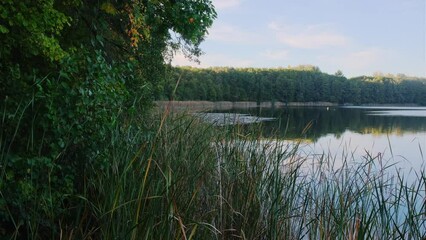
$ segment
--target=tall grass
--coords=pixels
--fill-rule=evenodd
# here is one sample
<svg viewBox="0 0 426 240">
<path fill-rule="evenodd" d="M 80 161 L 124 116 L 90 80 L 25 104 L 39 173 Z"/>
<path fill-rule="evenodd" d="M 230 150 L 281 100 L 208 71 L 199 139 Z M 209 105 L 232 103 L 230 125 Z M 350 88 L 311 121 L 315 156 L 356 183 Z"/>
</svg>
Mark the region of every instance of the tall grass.
<svg viewBox="0 0 426 240">
<path fill-rule="evenodd" d="M 83 191 L 68 197 L 75 204 L 68 207 L 70 214 L 56 222 L 60 230 L 55 238 L 64 239 L 423 239 L 426 235 L 426 208 L 425 204 L 426 176 L 424 171 L 416 172 L 416 180 L 408 182 L 403 175 L 392 175 L 390 170 L 380 164 L 380 156 L 374 157 L 367 154 L 364 159 L 354 159 L 350 153 L 339 159 L 330 155 L 306 156 L 299 154 L 297 145 L 288 145 L 276 139 L 264 139 L 258 125 L 244 131 L 237 127 L 215 128 L 185 115 L 166 115 L 153 120 L 150 132 L 133 128 L 130 124 L 116 128 L 108 145 L 111 154 L 105 158 L 111 165 L 104 169 L 93 168 L 86 173 Z M 336 168 L 336 161 L 343 161 L 342 167 Z M 30 238 L 37 238 L 36 230 Z M 36 226 L 39 219 L 33 219 Z"/>
<path fill-rule="evenodd" d="M 109 239 L 298 239 L 420 239 L 426 235 L 425 195 L 426 185 L 424 172 L 418 173 L 417 181 L 409 183 L 401 175 L 391 176 L 386 166 L 381 166 L 379 156 L 375 157 L 367 155 L 362 163 L 358 163 L 348 154 L 339 159 L 327 155 L 302 157 L 298 152 L 297 144 L 291 147 L 279 141 L 262 139 L 260 130 L 253 127 L 252 131 L 242 131 L 237 127 L 215 129 L 192 118 L 178 116 L 171 118 L 163 118 L 158 121 L 158 128 L 150 138 L 144 140 L 144 135 L 131 133 L 117 137 L 111 144 L 115 151 L 110 169 L 97 175 L 92 187 L 98 195 L 92 201 L 91 206 L 96 207 L 98 228 L 93 235 Z M 343 165 L 336 170 L 335 161 L 343 161 Z"/>
</svg>

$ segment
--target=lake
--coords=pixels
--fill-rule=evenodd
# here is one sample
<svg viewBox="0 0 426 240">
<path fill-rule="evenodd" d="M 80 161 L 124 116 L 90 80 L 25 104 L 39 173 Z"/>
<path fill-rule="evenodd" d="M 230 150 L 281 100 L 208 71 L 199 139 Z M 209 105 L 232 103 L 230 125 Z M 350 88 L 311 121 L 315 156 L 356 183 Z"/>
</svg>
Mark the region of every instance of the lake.
<svg viewBox="0 0 426 240">
<path fill-rule="evenodd" d="M 414 174 L 413 170 L 418 172 L 425 169 L 426 139 L 426 107 L 291 107 L 287 108 L 262 108 L 234 109 L 225 111 L 211 111 L 208 116 L 208 121 L 215 119 L 231 122 L 241 118 L 243 123 L 254 123 L 263 125 L 263 137 L 290 143 L 301 140 L 299 149 L 301 153 L 312 156 L 326 154 L 336 159 L 342 159 L 345 155 L 358 162 L 365 161 L 367 155 L 377 159 L 378 165 L 389 166 L 399 172 L 403 171 L 404 175 Z M 220 114 L 226 117 L 221 118 Z"/>
</svg>

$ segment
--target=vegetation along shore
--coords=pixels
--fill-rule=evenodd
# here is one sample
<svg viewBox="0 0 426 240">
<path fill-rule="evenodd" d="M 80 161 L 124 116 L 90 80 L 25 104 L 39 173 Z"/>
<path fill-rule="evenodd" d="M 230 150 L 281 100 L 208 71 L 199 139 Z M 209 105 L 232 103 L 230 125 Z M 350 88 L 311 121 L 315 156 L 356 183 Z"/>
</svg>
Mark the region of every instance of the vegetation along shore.
<svg viewBox="0 0 426 240">
<path fill-rule="evenodd" d="M 426 79 L 407 76 L 403 74 L 396 75 L 386 74 L 377 74 L 373 76 L 363 76 L 348 78 L 338 71 L 334 74 L 324 73 L 317 67 L 309 65 L 283 68 L 232 68 L 228 67 L 203 69 L 187 67 L 170 68 L 170 77 L 166 83 L 160 99 L 169 99 L 177 84 L 178 86 L 172 100 L 186 101 L 190 100 L 213 101 L 226 101 L 237 102 L 241 101 L 293 103 L 320 102 L 327 102 L 335 104 L 352 104 L 356 105 L 373 104 L 411 104 L 426 105 Z"/>
<path fill-rule="evenodd" d="M 340 168 L 335 169 L 336 157 L 328 154 L 308 156 L 300 154 L 300 140 L 287 144 L 264 134 L 262 124 L 213 126 L 191 115 L 180 112 L 172 114 L 166 106 L 159 114 L 154 105 L 167 105 L 169 100 L 188 101 L 197 107 L 271 106 L 361 104 L 411 104 L 426 105 L 426 81 L 401 75 L 347 78 L 341 73 L 327 74 L 312 66 L 279 69 L 227 68 L 194 69 L 173 67 L 168 63 L 180 48 L 188 58 L 197 58 L 201 53 L 200 45 L 217 16 L 211 1 L 128 0 L 118 1 L 35 0 L 21 1 L 3 0 L 0 6 L 0 239 L 423 239 L 426 235 L 426 173 L 416 168 L 414 180 L 407 181 L 403 174 L 386 175 L 388 167 L 377 154 L 356 158 L 348 152 L 339 157 Z M 301 139 L 306 130 L 302 131 L 295 139 Z M 174 102 L 176 108 L 187 104 Z"/>
</svg>

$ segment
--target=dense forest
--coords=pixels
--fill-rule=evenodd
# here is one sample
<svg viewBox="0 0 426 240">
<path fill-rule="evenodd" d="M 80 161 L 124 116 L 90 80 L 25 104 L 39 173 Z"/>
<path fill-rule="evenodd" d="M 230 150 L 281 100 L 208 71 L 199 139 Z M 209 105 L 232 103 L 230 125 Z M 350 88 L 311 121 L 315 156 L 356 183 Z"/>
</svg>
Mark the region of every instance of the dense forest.
<svg viewBox="0 0 426 240">
<path fill-rule="evenodd" d="M 185 67 L 173 68 L 170 80 L 165 85 L 163 99 L 170 98 L 178 78 L 179 82 L 174 98 L 176 100 L 198 100 L 221 101 L 254 101 L 258 102 L 265 101 L 294 102 L 329 102 L 343 104 L 415 104 L 426 105 L 426 79 L 410 77 L 400 74 L 396 76 L 390 75 L 363 76 L 352 78 L 347 78 L 339 71 L 332 75 L 320 71 L 318 67 L 308 65 L 295 67 L 266 69 L 246 68 L 212 68 L 204 69 Z"/>
</svg>

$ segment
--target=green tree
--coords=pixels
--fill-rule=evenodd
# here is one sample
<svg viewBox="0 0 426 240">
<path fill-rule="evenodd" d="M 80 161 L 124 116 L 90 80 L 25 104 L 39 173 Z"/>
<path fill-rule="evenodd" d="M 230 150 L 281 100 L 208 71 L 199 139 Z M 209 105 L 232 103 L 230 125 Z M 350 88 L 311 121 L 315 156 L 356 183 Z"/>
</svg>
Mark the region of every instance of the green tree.
<svg viewBox="0 0 426 240">
<path fill-rule="evenodd" d="M 425 80 L 417 78 L 410 78 L 401 74 L 396 77 L 390 75 L 386 77 L 379 76 L 373 77 L 364 76 L 348 79 L 341 74 L 328 74 L 320 72 L 318 68 L 311 66 L 300 66 L 296 68 L 264 69 L 242 68 L 216 68 L 208 69 L 176 68 L 172 69 L 183 76 L 182 84 L 191 79 L 191 90 L 187 89 L 188 94 L 182 94 L 181 89 L 177 89 L 181 100 L 194 100 L 199 98 L 195 93 L 201 89 L 205 92 L 206 100 L 212 100 L 241 101 L 245 100 L 258 102 L 279 100 L 283 102 L 302 101 L 325 101 L 342 104 L 347 103 L 357 104 L 372 103 L 411 103 L 424 104 Z"/>
<path fill-rule="evenodd" d="M 182 48 L 188 57 L 197 57 L 201 52 L 199 46 L 216 15 L 210 0 L 184 1 L 152 0 L 96 1 L 66 0 L 25 0 L 19 1 L 5 0 L 0 2 L 0 108 L 1 115 L 0 130 L 0 178 L 1 195 L 0 204 L 0 225 L 8 228 L 0 227 L 0 235 L 4 233 L 32 231 L 42 234 L 36 238 L 59 238 L 58 224 L 69 219 L 69 207 L 73 204 L 70 196 L 81 193 L 88 181 L 87 177 L 93 169 L 102 170 L 110 165 L 111 154 L 108 145 L 113 133 L 131 125 L 140 129 L 155 93 L 160 90 L 160 82 L 166 77 L 165 66 L 171 54 Z M 89 189 L 96 196 L 96 187 Z M 44 219 L 36 223 L 33 219 Z"/>
<path fill-rule="evenodd" d="M 342 71 L 341 70 L 337 70 L 335 74 L 334 75 L 338 77 L 344 77 L 344 75 Z"/>
</svg>

